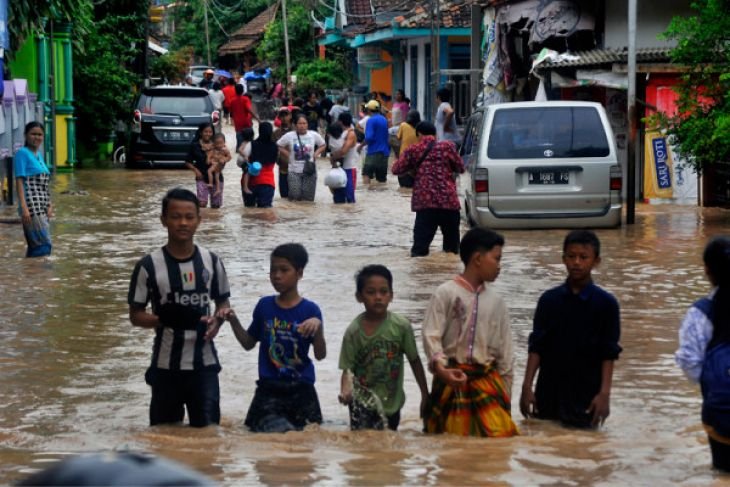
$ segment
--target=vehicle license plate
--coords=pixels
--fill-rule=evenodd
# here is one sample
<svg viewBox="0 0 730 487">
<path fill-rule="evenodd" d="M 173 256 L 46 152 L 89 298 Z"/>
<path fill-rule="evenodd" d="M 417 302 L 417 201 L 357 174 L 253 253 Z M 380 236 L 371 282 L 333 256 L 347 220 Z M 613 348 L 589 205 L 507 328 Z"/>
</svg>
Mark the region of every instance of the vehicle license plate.
<svg viewBox="0 0 730 487">
<path fill-rule="evenodd" d="M 181 133 L 176 131 L 172 131 L 168 132 L 168 140 L 181 140 Z"/>
<path fill-rule="evenodd" d="M 569 184 L 569 171 L 530 171 L 528 175 L 528 180 L 529 184 L 543 185 L 564 184 Z"/>
</svg>

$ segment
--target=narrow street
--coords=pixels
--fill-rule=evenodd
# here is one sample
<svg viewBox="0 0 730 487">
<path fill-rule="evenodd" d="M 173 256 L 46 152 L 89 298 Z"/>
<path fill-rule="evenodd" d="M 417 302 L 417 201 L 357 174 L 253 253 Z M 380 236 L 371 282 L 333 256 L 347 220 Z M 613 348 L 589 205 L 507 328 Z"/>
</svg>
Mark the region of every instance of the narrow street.
<svg viewBox="0 0 730 487">
<path fill-rule="evenodd" d="M 686 381 L 673 361 L 679 323 L 688 305 L 707 291 L 700 256 L 706 238 L 726 231 L 730 220 L 728 211 L 678 206 L 638 206 L 637 225 L 597 232 L 603 243 L 603 261 L 595 280 L 618 297 L 622 308 L 622 355 L 616 366 L 610 418 L 600 432 L 571 431 L 550 423 L 520 418 L 518 404 L 533 310 L 539 295 L 565 277 L 560 257 L 564 231 L 506 231 L 502 273 L 495 285 L 509 305 L 517 354 L 513 406 L 521 437 L 499 440 L 424 436 L 418 416 L 418 390 L 410 370 L 406 370 L 406 403 L 399 432 L 348 432 L 347 410 L 336 401 L 339 387 L 338 355 L 344 329 L 362 309 L 354 297 L 354 273 L 365 264 L 383 263 L 393 271 L 395 298 L 391 308 L 412 320 L 420 344 L 420 321 L 432 290 L 462 269 L 458 257 L 441 253 L 438 235 L 427 258 L 409 258 L 413 217 L 409 193 L 399 190 L 392 175 L 385 189 L 357 191 L 358 204 L 335 206 L 320 180 L 315 203 L 292 203 L 275 198 L 273 210 L 242 209 L 238 181 L 240 173 L 233 161 L 227 166 L 224 205 L 220 210 L 205 209 L 196 241 L 221 255 L 232 285 L 232 303 L 240 316 L 249 317 L 258 297 L 274 293 L 268 281 L 268 255 L 275 245 L 293 240 L 305 244 L 311 257 L 299 290 L 322 307 L 329 356 L 316 365 L 317 385 L 325 423 L 303 432 L 274 435 L 249 433 L 242 424 L 255 387 L 257 353 L 243 351 L 228 328 L 216 340 L 221 360 L 222 425 L 217 428 L 147 427 L 149 391 L 142 377 L 149 361 L 153 332 L 133 328 L 128 321 L 126 298 L 131 269 L 139 257 L 165 242 L 166 233 L 159 220 L 161 198 L 168 188 L 178 185 L 193 189 L 193 176 L 187 171 L 82 170 L 56 176 L 53 191 L 57 215 L 53 228 L 54 250 L 50 259 L 25 259 L 21 225 L 0 224 L 0 293 L 7 301 L 0 323 L 2 393 L 0 397 L 0 466 L 3 482 L 12 482 L 70 453 L 127 448 L 154 452 L 190 465 L 222 484 L 417 485 L 573 483 L 577 485 L 620 484 L 707 484 L 714 478 L 699 414 L 700 393 Z M 328 163 L 319 161 L 319 178 L 323 179 Z"/>
</svg>

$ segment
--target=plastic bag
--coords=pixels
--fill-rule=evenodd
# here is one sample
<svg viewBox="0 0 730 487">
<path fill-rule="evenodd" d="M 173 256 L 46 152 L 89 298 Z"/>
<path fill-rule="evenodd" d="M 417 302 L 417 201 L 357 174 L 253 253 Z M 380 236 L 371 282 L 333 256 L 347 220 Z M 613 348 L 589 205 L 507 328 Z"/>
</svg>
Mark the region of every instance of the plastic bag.
<svg viewBox="0 0 730 487">
<path fill-rule="evenodd" d="M 345 171 L 340 166 L 335 168 L 331 169 L 324 179 L 324 184 L 331 189 L 338 189 L 346 187 L 347 183 L 347 175 Z"/>
</svg>

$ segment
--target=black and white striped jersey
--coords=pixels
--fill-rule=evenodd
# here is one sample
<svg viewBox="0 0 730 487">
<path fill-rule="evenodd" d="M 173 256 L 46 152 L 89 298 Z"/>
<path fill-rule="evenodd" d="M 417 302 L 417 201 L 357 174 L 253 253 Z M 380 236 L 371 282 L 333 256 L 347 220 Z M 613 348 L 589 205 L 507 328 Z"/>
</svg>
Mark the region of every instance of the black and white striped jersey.
<svg viewBox="0 0 730 487">
<path fill-rule="evenodd" d="M 145 307 L 151 303 L 153 313 L 159 316 L 160 310 L 165 304 L 173 304 L 191 308 L 191 312 L 206 316 L 212 314 L 211 304 L 226 300 L 230 295 L 230 289 L 226 273 L 222 262 L 215 254 L 204 248 L 196 245 L 194 254 L 190 259 L 182 261 L 176 259 L 163 247 L 142 258 L 136 265 L 131 278 L 128 299 L 129 305 Z M 196 370 L 209 367 L 220 368 L 216 350 L 212 340 L 206 342 L 203 338 L 206 326 L 199 321 L 195 329 L 181 325 L 161 326 L 157 327 L 153 348 L 152 367 L 169 370 Z"/>
</svg>

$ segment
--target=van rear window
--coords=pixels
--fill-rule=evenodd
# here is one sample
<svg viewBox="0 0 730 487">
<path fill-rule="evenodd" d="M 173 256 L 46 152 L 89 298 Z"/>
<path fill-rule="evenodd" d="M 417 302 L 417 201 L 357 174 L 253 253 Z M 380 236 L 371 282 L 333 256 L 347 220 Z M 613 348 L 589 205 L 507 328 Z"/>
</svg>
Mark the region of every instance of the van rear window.
<svg viewBox="0 0 730 487">
<path fill-rule="evenodd" d="M 162 114 L 193 115 L 197 116 L 209 114 L 212 107 L 209 105 L 207 97 L 195 96 L 196 97 L 184 96 L 142 95 L 139 102 L 139 108 L 143 113 L 154 114 Z"/>
<path fill-rule="evenodd" d="M 609 145 L 598 110 L 590 107 L 530 107 L 526 108 L 502 109 L 496 112 L 492 124 L 487 151 L 489 159 L 532 159 L 586 157 L 604 157 L 609 155 L 610 151 Z"/>
</svg>

